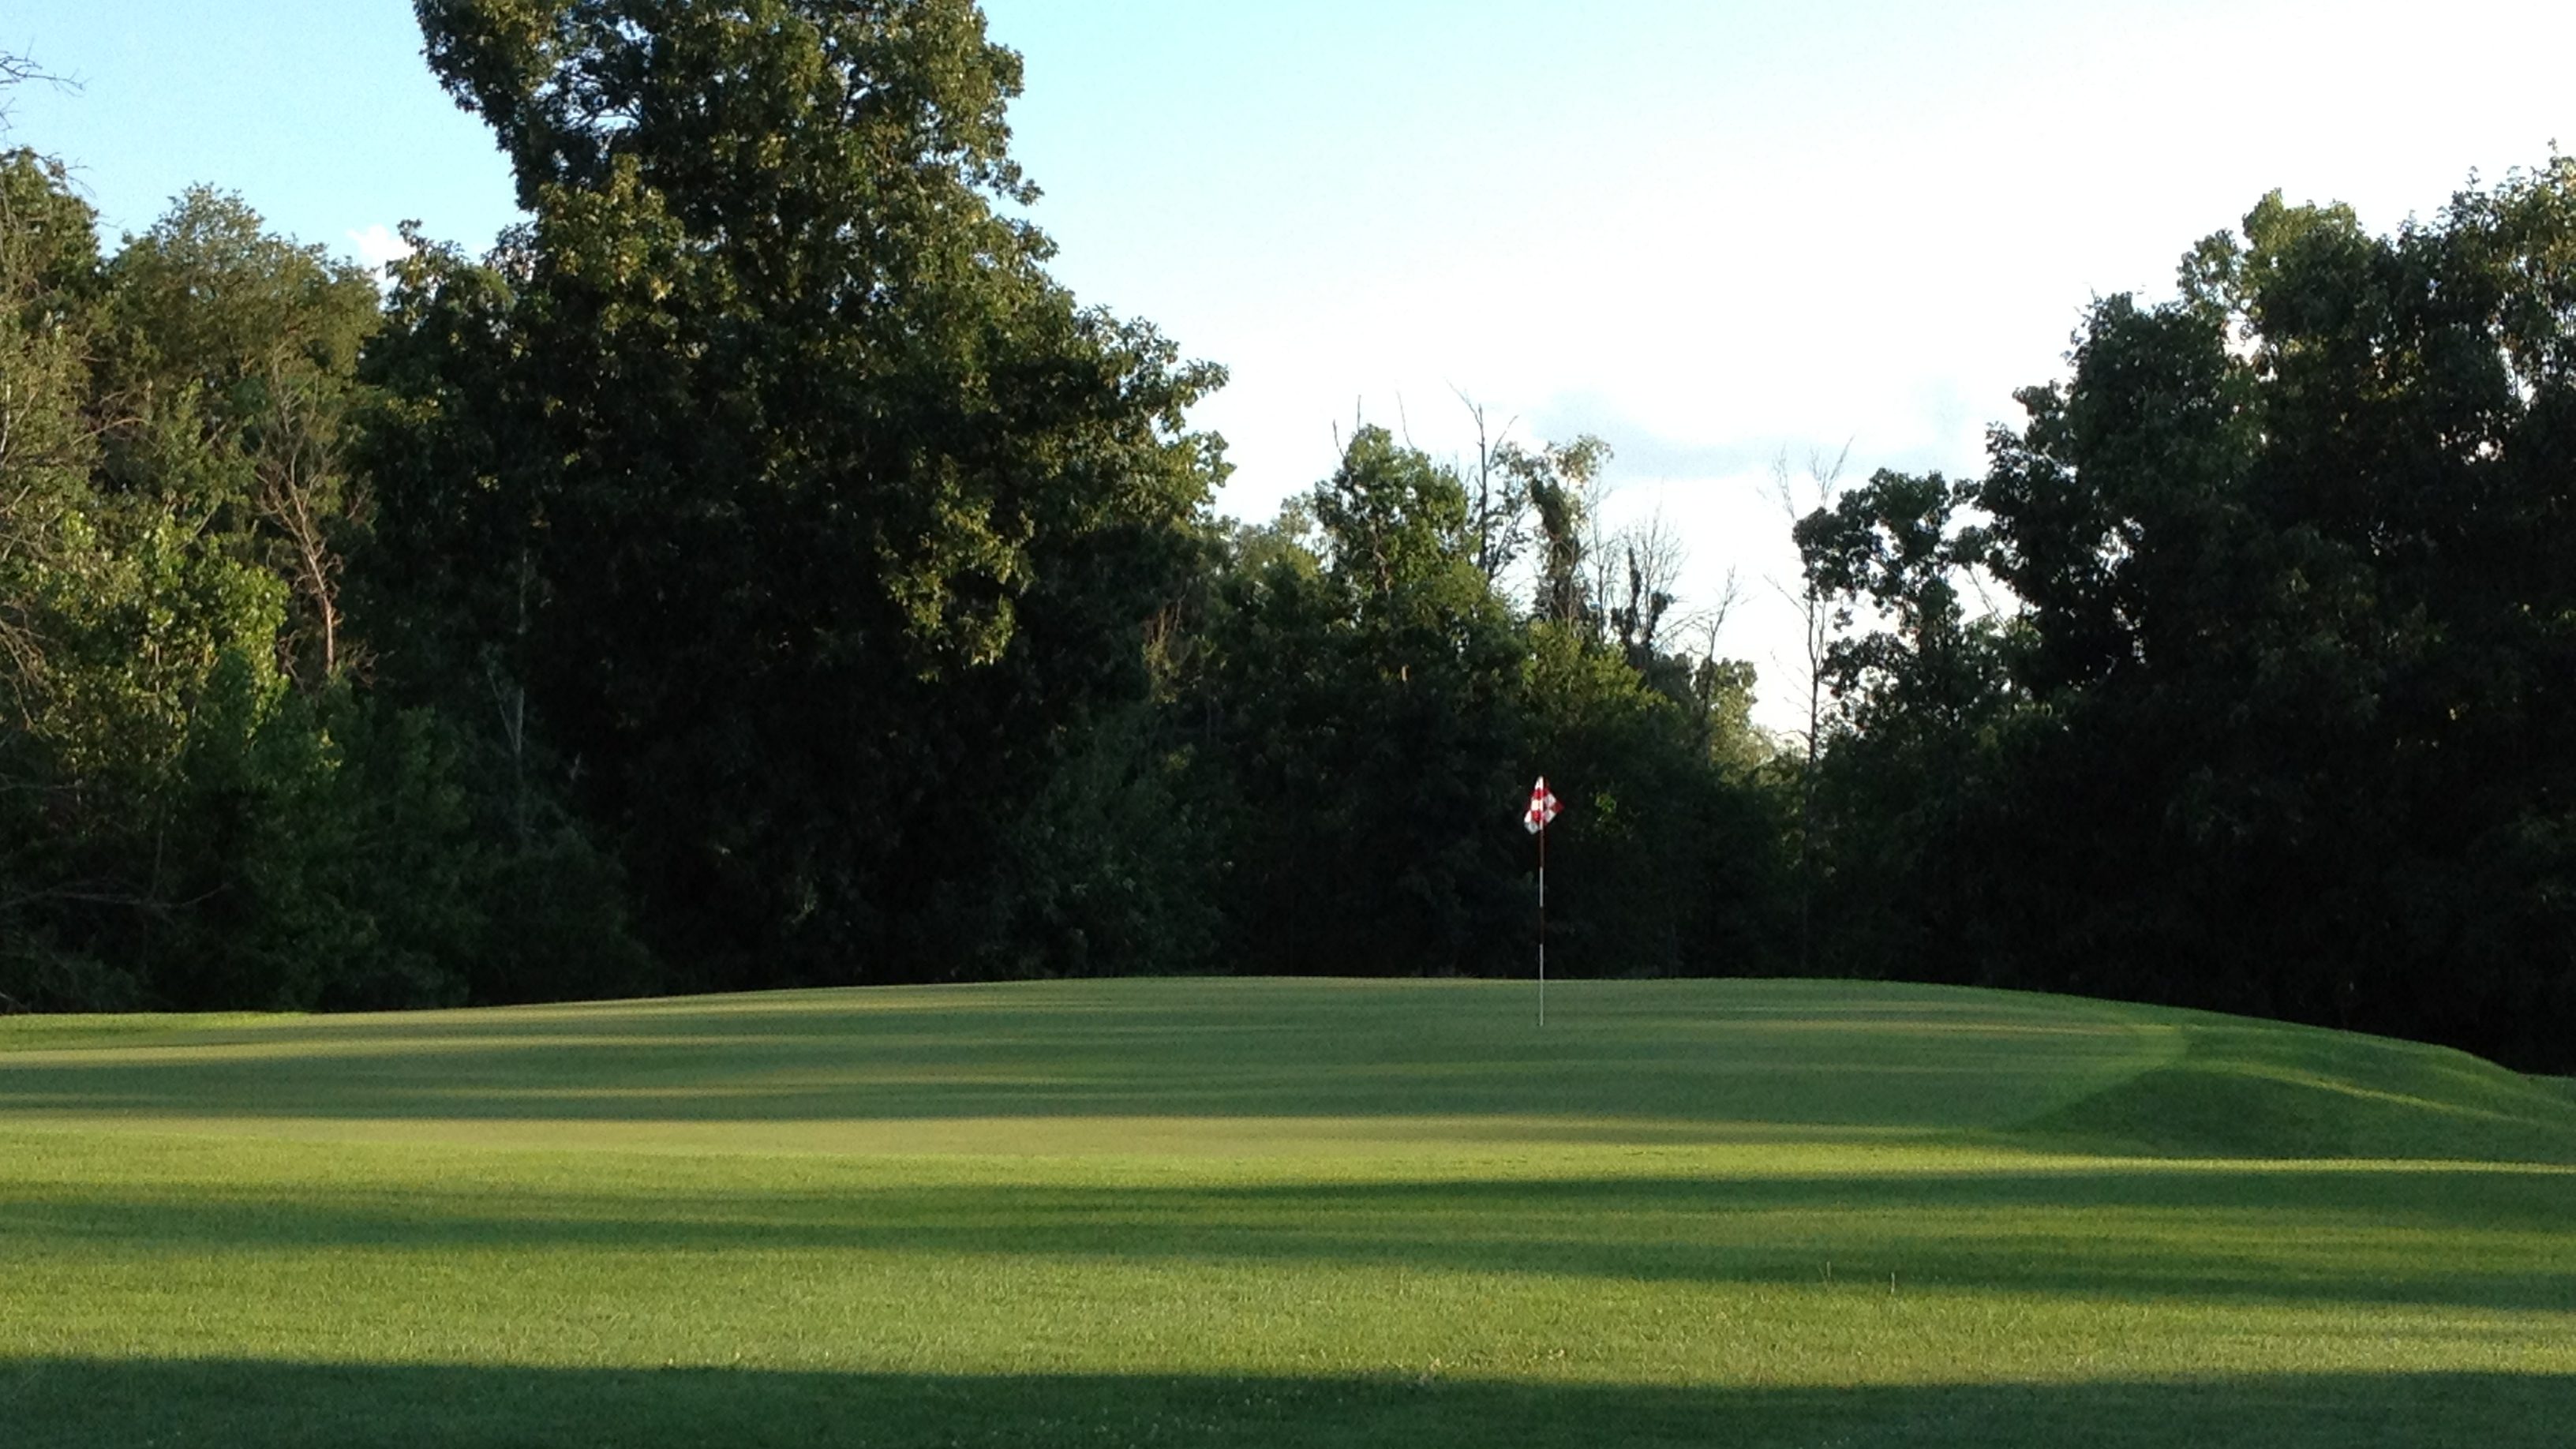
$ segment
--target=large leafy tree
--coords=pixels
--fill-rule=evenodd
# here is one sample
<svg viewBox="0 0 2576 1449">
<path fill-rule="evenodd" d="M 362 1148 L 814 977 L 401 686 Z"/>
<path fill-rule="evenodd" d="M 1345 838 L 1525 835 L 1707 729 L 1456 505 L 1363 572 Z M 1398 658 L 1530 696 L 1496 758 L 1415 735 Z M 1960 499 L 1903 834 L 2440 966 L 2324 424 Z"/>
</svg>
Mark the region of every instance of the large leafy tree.
<svg viewBox="0 0 2576 1449">
<path fill-rule="evenodd" d="M 1049 243 L 1012 213 L 1036 195 L 1008 156 L 1004 111 L 1020 72 L 965 0 L 419 0 L 429 60 L 461 104 L 484 116 L 513 160 L 528 221 L 482 266 L 430 248 L 404 274 L 377 374 L 396 396 L 374 458 L 384 506 L 378 586 L 407 626 L 388 673 L 510 726 L 514 760 L 536 759 L 617 845 L 662 945 L 723 983 L 920 975 L 959 969 L 985 948 L 998 843 L 1103 707 L 1143 695 L 1142 631 L 1191 558 L 1186 527 L 1218 473 L 1213 444 L 1185 432 L 1183 409 L 1217 381 L 1145 327 L 1082 309 L 1044 273 Z"/>
<path fill-rule="evenodd" d="M 58 621 L 72 593 L 71 572 L 86 555 L 83 520 L 97 450 L 88 423 L 84 341 L 98 269 L 93 213 L 73 194 L 60 167 L 22 149 L 0 157 L 0 998 L 0 1006 L 84 995 L 76 982 L 39 980 L 61 975 L 46 930 L 68 881 L 63 852 L 52 828 L 61 778 L 46 731 L 58 713 L 60 680 L 71 665 Z"/>
<path fill-rule="evenodd" d="M 144 235 L 131 239 L 105 270 L 99 384 L 124 417 L 110 430 L 109 484 L 134 493 L 166 485 L 188 491 L 209 532 L 229 539 L 238 559 L 286 582 L 293 604 L 278 663 L 310 692 L 341 676 L 355 660 L 346 625 L 342 556 L 365 505 L 347 470 L 349 420 L 360 398 L 355 373 L 359 348 L 380 323 L 378 291 L 361 271 L 266 231 L 259 216 L 236 196 L 197 187 Z M 203 460 L 183 478 L 162 464 L 183 452 Z"/>
<path fill-rule="evenodd" d="M 1837 965 L 1946 979 L 1990 977 L 1993 944 L 1985 907 L 1990 865 L 1974 851 L 1983 844 L 1995 726 L 2011 706 L 1997 624 L 1974 613 L 1971 573 L 1987 542 L 1966 517 L 1976 489 L 1944 478 L 1883 470 L 1809 514 L 1794 527 L 1811 599 L 1827 613 L 1810 635 L 1820 646 L 1816 682 L 1831 699 L 1831 713 L 1818 715 L 1833 748 L 1808 760 L 1809 832 L 1821 826 L 1830 871 L 1826 905 Z"/>
<path fill-rule="evenodd" d="M 86 494 L 97 451 L 85 414 L 88 385 L 84 344 L 97 283 L 98 260 L 92 211 L 73 194 L 60 168 L 23 149 L 0 157 L 0 377 L 7 381 L 0 393 L 0 701 L 11 731 L 0 739 L 22 744 L 44 709 L 44 688 L 54 669 L 45 614 L 51 605 L 51 582 L 72 540 L 67 536 Z"/>
<path fill-rule="evenodd" d="M 2020 601 L 1996 642 L 2007 677 L 1957 697 L 1929 692 L 1933 609 L 1849 656 L 1866 663 L 1859 739 L 1841 751 L 1858 800 L 1915 805 L 1851 811 L 1845 830 L 1889 843 L 1875 896 L 1904 899 L 1942 973 L 2171 998 L 2447 1039 L 2535 1064 L 2564 1065 L 2576 997 L 2576 478 L 2576 163 L 2562 158 L 2378 238 L 2343 208 L 2288 206 L 2276 194 L 2185 258 L 2180 296 L 2157 307 L 2114 296 L 2092 309 L 2066 383 L 2024 392 L 2028 425 L 1994 437 L 1990 472 L 1960 499 L 1985 517 L 1944 544 L 1949 567 L 1986 569 Z M 1811 550 L 1829 588 L 1870 594 L 1866 564 L 1941 551 Z M 1818 516 L 1801 541 L 1855 540 L 1850 519 Z M 1929 741 L 1920 769 L 1887 739 Z M 1912 596 L 1938 602 L 1931 573 Z"/>
<path fill-rule="evenodd" d="M 0 166 L 0 647 L 0 996 L 28 1005 L 77 1007 L 394 1005 L 456 999 L 482 942 L 470 897 L 475 866 L 433 721 L 368 705 L 350 687 L 354 645 L 340 627 L 340 555 L 356 522 L 356 492 L 339 464 L 359 342 L 376 320 L 376 295 L 364 278 L 270 234 L 237 198 L 196 190 L 109 260 L 99 258 L 90 217 L 57 170 L 22 153 Z"/>
<path fill-rule="evenodd" d="M 2153 781 L 2161 814 L 2137 825 L 2168 867 L 2147 879 L 2191 902 L 2202 954 L 2228 972 L 2230 998 L 2329 1021 L 2434 1032 L 2536 1060 L 2576 994 L 2576 576 L 2565 560 L 2576 535 L 2576 339 L 2576 165 L 2560 159 L 2384 238 L 2368 236 L 2346 209 L 2261 202 L 2236 236 L 2212 237 L 2186 260 L 2183 297 L 2156 310 L 2109 303 L 2098 312 L 2070 388 L 2032 396 L 2033 426 L 2000 454 L 1986 500 L 1998 517 L 1999 567 L 2040 606 L 2030 678 L 2055 697 L 2083 698 L 2089 733 Z"/>
<path fill-rule="evenodd" d="M 1356 432 L 1337 468 L 1279 528 L 1245 532 L 1215 590 L 1205 649 L 1185 715 L 1230 803 L 1226 892 L 1230 956 L 1242 969 L 1387 974 L 1488 969 L 1521 922 L 1510 845 L 1512 791 L 1524 754 L 1516 694 L 1523 647 L 1509 614 L 1478 567 L 1467 492 L 1455 472 L 1370 425 Z"/>
</svg>

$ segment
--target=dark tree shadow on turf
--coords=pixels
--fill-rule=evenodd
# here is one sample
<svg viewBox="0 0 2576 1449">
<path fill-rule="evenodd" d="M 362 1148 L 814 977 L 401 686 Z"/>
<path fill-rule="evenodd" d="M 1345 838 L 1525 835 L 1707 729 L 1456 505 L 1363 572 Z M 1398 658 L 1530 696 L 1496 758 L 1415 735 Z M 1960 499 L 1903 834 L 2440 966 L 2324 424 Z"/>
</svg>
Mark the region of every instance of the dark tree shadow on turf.
<svg viewBox="0 0 2576 1449">
<path fill-rule="evenodd" d="M 2576 1312 L 2576 1258 L 2558 1250 L 2576 1213 L 2576 1173 L 2547 1169 L 2151 1167 L 1829 1176 L 1695 1176 L 1218 1184 L 1020 1184 L 998 1199 L 986 1184 L 883 1184 L 865 1161 L 815 1163 L 796 1188 L 691 1189 L 670 1160 L 601 1160 L 593 1192 L 496 1178 L 357 1187 L 300 1183 L 292 1197 L 199 1186 L 173 1198 L 20 1187 L 0 1221 L 0 1263 L 16 1244 L 77 1244 L 124 1254 L 403 1249 L 513 1253 L 570 1250 L 622 1255 L 799 1252 L 1346 1267 L 1741 1285 L 1849 1283 L 1853 1292 L 2027 1291 L 2098 1300 Z"/>
<path fill-rule="evenodd" d="M 2561 1449 L 2576 1418 L 2576 1375 L 2360 1374 L 2154 1382 L 1731 1390 L 1461 1382 L 1413 1369 L 1350 1379 L 1151 1376 L 919 1376 L 701 1369 L 595 1371 L 202 1361 L 134 1363 L 0 1359 L 0 1423 L 14 1449 L 87 1449 L 167 1443 L 317 1449 L 370 1444 L 395 1449 L 647 1449 L 651 1446 L 970 1446 L 1257 1446 L 1261 1449 L 1438 1449 L 1442 1446 L 1744 1446 L 1755 1449 L 1848 1444 L 1882 1449 L 2189 1446 L 2223 1449 Z"/>
</svg>

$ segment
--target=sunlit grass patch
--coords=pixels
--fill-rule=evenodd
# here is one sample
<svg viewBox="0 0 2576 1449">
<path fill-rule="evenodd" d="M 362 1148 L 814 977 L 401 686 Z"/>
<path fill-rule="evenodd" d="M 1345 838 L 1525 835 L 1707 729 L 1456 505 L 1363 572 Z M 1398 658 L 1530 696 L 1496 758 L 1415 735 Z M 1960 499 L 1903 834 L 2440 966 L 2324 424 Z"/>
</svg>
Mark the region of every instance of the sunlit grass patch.
<svg viewBox="0 0 2576 1449">
<path fill-rule="evenodd" d="M 2564 1092 L 2445 1051 L 2184 1014 L 2003 994 L 1815 983 L 1582 983 L 1564 989 L 1541 1032 L 1521 990 L 1493 983 L 1208 982 L 1061 983 L 368 1018 L 223 1019 L 82 1042 L 0 1021 L 0 1421 L 38 1426 L 30 1443 L 128 1443 L 154 1425 L 245 1442 L 328 1443 L 371 1402 L 419 1403 L 418 1418 L 365 1437 L 407 1443 L 802 1443 L 815 1423 L 872 1443 L 1959 1443 L 2165 1442 L 2304 1443 L 2552 1443 L 2576 1396 L 2576 1113 Z M 261 1417 L 197 1394 L 213 1381 L 286 1409 Z M 2266 1410 L 2264 1395 L 2369 1412 Z"/>
</svg>

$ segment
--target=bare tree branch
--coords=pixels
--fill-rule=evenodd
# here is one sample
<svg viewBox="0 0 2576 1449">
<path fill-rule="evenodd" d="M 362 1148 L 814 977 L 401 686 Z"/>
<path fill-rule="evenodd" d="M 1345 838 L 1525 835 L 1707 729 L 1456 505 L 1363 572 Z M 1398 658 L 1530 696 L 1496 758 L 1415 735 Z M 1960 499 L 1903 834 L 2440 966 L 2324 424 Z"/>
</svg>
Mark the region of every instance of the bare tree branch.
<svg viewBox="0 0 2576 1449">
<path fill-rule="evenodd" d="M 1804 758 L 1796 864 L 1799 881 L 1799 946 L 1801 975 L 1812 970 L 1813 841 L 1817 825 L 1817 779 L 1820 762 L 1826 664 L 1840 622 L 1821 587 L 1803 567 L 1800 585 L 1794 591 L 1777 579 L 1772 585 L 1799 610 L 1802 627 L 1802 670 L 1808 700 L 1802 738 Z M 1788 526 L 1794 530 L 1803 518 L 1832 507 L 1839 495 L 1852 444 L 1848 441 L 1829 461 L 1820 448 L 1810 452 L 1803 482 L 1793 482 L 1786 449 L 1776 456 L 1772 469 L 1772 492 Z"/>
<path fill-rule="evenodd" d="M 29 57 L 0 51 L 0 92 L 25 84 L 41 83 L 62 91 L 77 93 L 82 87 L 78 81 L 48 72 Z M 9 119 L 11 108 L 4 100 L 0 100 L 0 132 L 6 132 L 10 127 Z"/>
<path fill-rule="evenodd" d="M 1659 630 L 1677 599 L 1678 582 L 1687 558 L 1687 548 L 1680 534 L 1659 511 L 1642 523 L 1617 531 L 1595 555 L 1605 560 L 1598 573 L 1600 617 L 1633 665 L 1643 670 L 1654 658 Z"/>
<path fill-rule="evenodd" d="M 1476 451 L 1469 478 L 1470 530 L 1474 536 L 1475 564 L 1490 586 L 1498 582 L 1528 543 L 1530 499 L 1525 475 L 1508 466 L 1508 453 L 1517 450 L 1507 439 L 1517 419 L 1492 427 L 1485 407 L 1454 386 L 1451 390 L 1468 412 L 1476 431 Z"/>
</svg>

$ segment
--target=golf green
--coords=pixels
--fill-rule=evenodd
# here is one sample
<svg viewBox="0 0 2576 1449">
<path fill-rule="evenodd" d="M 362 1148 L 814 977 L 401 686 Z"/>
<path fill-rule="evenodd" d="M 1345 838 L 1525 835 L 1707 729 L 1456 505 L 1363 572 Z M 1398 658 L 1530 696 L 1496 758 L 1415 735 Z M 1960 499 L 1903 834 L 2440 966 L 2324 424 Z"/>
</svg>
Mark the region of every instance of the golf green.
<svg viewBox="0 0 2576 1449">
<path fill-rule="evenodd" d="M 1869 984 L 1735 981 L 1562 983 L 1540 1028 L 1525 983 L 1131 980 L 836 992 L 372 1017 L 14 1018 L 0 1030 L 0 1444 L 793 1445 L 2563 1445 L 2576 1435 L 2576 1091 L 2433 1047 L 2065 998 Z"/>
</svg>

